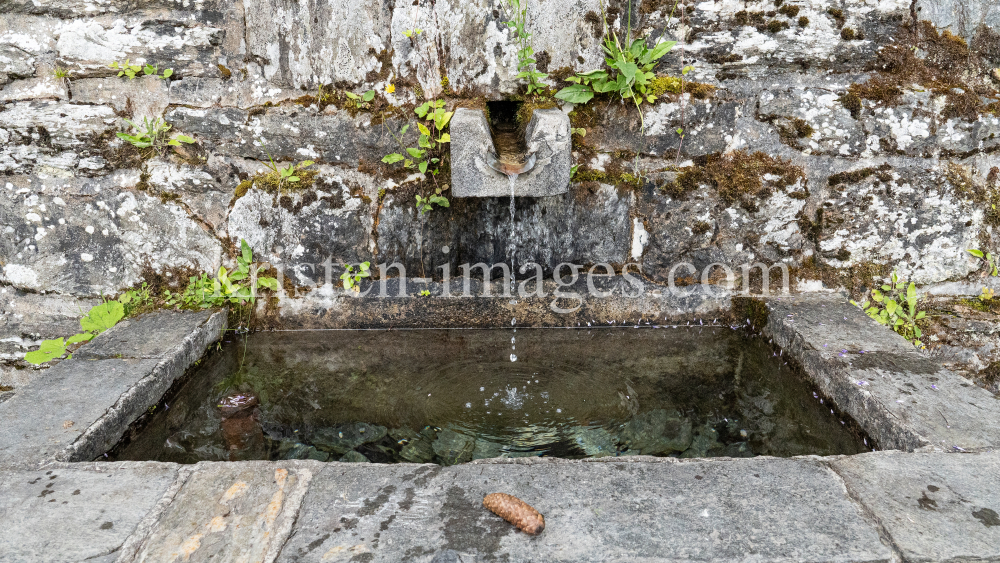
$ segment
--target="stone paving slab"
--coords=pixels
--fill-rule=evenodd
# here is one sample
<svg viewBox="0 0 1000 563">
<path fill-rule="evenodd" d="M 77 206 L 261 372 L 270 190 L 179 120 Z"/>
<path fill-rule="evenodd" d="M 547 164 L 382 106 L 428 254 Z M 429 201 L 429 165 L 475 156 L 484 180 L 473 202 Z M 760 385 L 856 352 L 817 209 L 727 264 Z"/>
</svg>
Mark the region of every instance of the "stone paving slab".
<svg viewBox="0 0 1000 563">
<path fill-rule="evenodd" d="M 90 461 L 111 448 L 120 438 L 128 426 L 150 406 L 158 402 L 169 386 L 203 355 L 206 348 L 219 337 L 227 319 L 222 312 L 182 313 L 165 312 L 144 316 L 129 326 L 112 328 L 83 347 L 74 358 L 62 361 L 22 388 L 12 397 L 0 403 L 0 466 L 35 467 L 47 461 Z M 162 331 L 152 332 L 161 317 L 164 321 Z M 124 344 L 125 338 L 130 342 L 152 340 L 152 343 Z"/>
<path fill-rule="evenodd" d="M 74 357 L 78 359 L 110 359 L 115 358 L 154 359 L 163 359 L 177 353 L 177 348 L 191 335 L 199 331 L 206 322 L 213 321 L 214 327 L 206 327 L 202 330 L 217 341 L 224 327 L 224 314 L 211 311 L 190 312 L 184 311 L 162 311 L 125 320 L 101 334 L 77 351 Z M 212 335 L 212 329 L 217 330 Z"/>
<path fill-rule="evenodd" d="M 770 458 L 685 462 L 647 457 L 623 461 L 518 460 L 514 463 L 474 463 L 457 466 L 329 464 L 313 480 L 292 535 L 277 561 L 308 561 L 574 561 L 733 561 L 750 557 L 757 561 L 888 561 L 893 555 L 847 495 L 840 478 L 815 459 L 786 460 Z M 539 537 L 527 536 L 482 507 L 482 497 L 491 492 L 508 492 L 530 503 L 544 515 L 547 527 Z"/>
<path fill-rule="evenodd" d="M 42 470 L 4 471 L 0 476 L 0 562 L 100 561 L 102 557 L 114 560 L 119 549 L 143 518 L 157 503 L 177 476 L 177 465 L 151 462 L 126 462 L 111 464 L 63 464 Z"/>
<path fill-rule="evenodd" d="M 851 494 L 872 513 L 907 562 L 930 561 L 1000 561 L 1000 452 L 960 454 L 906 454 L 899 451 L 840 457 L 830 464 L 844 479 Z"/>
<path fill-rule="evenodd" d="M 160 360 L 95 360 L 65 360 L 46 371 L 45 376 L 35 380 L 19 390 L 12 398 L 0 404 L 0 467 L 34 467 L 61 457 L 90 428 L 108 412 L 109 407 L 144 378 L 153 374 Z M 100 454 L 94 450 L 90 459 Z"/>
<path fill-rule="evenodd" d="M 770 311 L 765 332 L 787 353 L 797 360 L 822 392 L 833 399 L 838 408 L 852 416 L 877 442 L 880 448 L 911 450 L 929 448 L 951 451 L 972 450 L 1000 446 L 1000 398 L 941 366 L 897 334 L 873 321 L 862 311 L 839 296 L 802 295 L 768 299 Z"/>
<path fill-rule="evenodd" d="M 159 519 L 149 535 L 123 550 L 120 561 L 158 562 L 182 560 L 191 562 L 206 561 L 220 562 L 273 561 L 287 538 L 311 479 L 323 467 L 320 462 L 299 461 L 277 462 L 256 461 L 252 462 L 231 462 L 199 463 Z"/>
</svg>

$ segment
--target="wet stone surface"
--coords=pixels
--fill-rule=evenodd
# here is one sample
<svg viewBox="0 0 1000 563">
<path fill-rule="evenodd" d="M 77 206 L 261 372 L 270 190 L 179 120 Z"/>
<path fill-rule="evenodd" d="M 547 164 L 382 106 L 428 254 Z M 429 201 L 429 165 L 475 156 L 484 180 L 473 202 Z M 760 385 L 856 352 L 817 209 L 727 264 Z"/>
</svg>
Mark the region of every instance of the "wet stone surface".
<svg viewBox="0 0 1000 563">
<path fill-rule="evenodd" d="M 516 363 L 509 360 L 512 331 L 495 330 L 308 333 L 268 333 L 249 337 L 247 343 L 235 340 L 209 359 L 173 397 L 165 397 L 164 407 L 109 453 L 113 459 L 151 459 L 189 463 L 205 460 L 293 459 L 458 464 L 486 458 L 549 457 L 574 458 L 643 455 L 683 457 L 828 454 L 858 453 L 869 448 L 766 343 L 745 339 L 729 328 L 668 328 L 518 331 Z"/>
</svg>

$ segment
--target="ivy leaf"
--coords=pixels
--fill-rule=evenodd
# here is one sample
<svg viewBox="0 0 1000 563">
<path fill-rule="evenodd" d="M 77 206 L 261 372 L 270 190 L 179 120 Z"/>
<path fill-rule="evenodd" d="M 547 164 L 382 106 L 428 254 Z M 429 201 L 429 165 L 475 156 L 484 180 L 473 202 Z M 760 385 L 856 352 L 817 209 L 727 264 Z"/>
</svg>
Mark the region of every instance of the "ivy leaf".
<svg viewBox="0 0 1000 563">
<path fill-rule="evenodd" d="M 29 352 L 25 354 L 25 360 L 31 364 L 38 365 L 63 356 L 66 352 L 64 338 L 56 338 L 58 339 L 44 340 L 41 344 L 39 350 Z"/>
<path fill-rule="evenodd" d="M 87 316 L 80 320 L 81 327 L 85 332 L 101 333 L 116 325 L 124 316 L 124 307 L 119 301 L 109 301 L 91 308 Z"/>
</svg>

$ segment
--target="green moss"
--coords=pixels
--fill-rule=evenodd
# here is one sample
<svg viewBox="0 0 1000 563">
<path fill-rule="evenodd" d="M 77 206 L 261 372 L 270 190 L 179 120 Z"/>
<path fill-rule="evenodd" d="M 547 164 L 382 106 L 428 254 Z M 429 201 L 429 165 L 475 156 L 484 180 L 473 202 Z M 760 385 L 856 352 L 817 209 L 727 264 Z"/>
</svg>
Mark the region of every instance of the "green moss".
<svg viewBox="0 0 1000 563">
<path fill-rule="evenodd" d="M 842 39 L 846 41 L 850 41 L 855 39 L 857 34 L 854 29 L 849 27 L 844 27 L 841 31 L 840 35 Z"/>
<path fill-rule="evenodd" d="M 800 28 L 804 28 L 808 26 L 810 22 L 810 21 L 807 17 L 803 16 L 799 17 L 797 23 Z"/>
<path fill-rule="evenodd" d="M 945 178 L 959 196 L 973 202 L 984 211 L 984 223 L 988 226 L 995 228 L 1000 228 L 1000 187 L 997 183 L 995 170 L 999 170 L 995 166 L 990 172 L 984 185 L 976 182 L 971 172 L 966 166 L 953 162 L 949 162 L 946 167 Z"/>
<path fill-rule="evenodd" d="M 831 186 L 847 183 L 856 183 L 878 172 L 887 172 L 893 168 L 887 163 L 877 167 L 869 167 L 851 171 L 834 174 L 828 178 L 828 184 Z"/>
<path fill-rule="evenodd" d="M 758 330 L 765 328 L 767 326 L 770 312 L 766 304 L 762 299 L 750 297 L 733 297 L 731 301 L 731 308 L 733 319 L 736 323 L 744 323 L 749 322 L 751 328 Z"/>
<path fill-rule="evenodd" d="M 231 70 L 219 63 L 217 66 L 224 81 L 225 80 L 229 80 L 232 74 Z"/>
<path fill-rule="evenodd" d="M 786 188 L 805 178 L 804 171 L 788 161 L 768 155 L 760 151 L 752 153 L 740 149 L 724 155 L 715 154 L 697 158 L 695 166 L 682 168 L 674 182 L 661 187 L 662 191 L 680 200 L 703 184 L 712 185 L 717 191 L 722 201 L 728 205 L 739 205 L 751 212 L 757 212 L 759 202 L 771 196 L 775 190 Z M 764 179 L 770 175 L 772 180 Z"/>
<path fill-rule="evenodd" d="M 773 33 L 777 33 L 781 31 L 790 27 L 788 23 L 784 21 L 776 20 L 771 20 L 766 24 L 766 28 L 768 32 Z"/>
<path fill-rule="evenodd" d="M 793 18 L 797 16 L 800 10 L 800 6 L 789 4 L 788 5 L 784 5 L 779 8 L 778 13 L 782 14 L 790 18 Z"/>
<path fill-rule="evenodd" d="M 698 221 L 693 224 L 692 229 L 692 235 L 698 236 L 706 233 L 711 230 L 711 226 L 708 222 L 702 221 Z"/>
<path fill-rule="evenodd" d="M 835 21 L 838 27 L 842 27 L 846 21 L 842 10 L 837 8 L 829 8 L 826 13 L 831 16 Z"/>
<path fill-rule="evenodd" d="M 854 119 L 860 119 L 860 115 L 863 108 L 862 98 L 856 93 L 849 90 L 848 92 L 840 96 L 839 100 L 844 107 L 848 110 Z"/>
</svg>

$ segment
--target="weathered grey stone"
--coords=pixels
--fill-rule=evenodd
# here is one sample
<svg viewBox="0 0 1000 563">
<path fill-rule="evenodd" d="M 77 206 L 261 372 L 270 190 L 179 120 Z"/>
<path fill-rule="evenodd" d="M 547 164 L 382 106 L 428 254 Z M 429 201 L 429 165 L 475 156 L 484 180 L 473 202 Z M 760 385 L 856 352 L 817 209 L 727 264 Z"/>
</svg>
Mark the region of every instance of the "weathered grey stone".
<svg viewBox="0 0 1000 563">
<path fill-rule="evenodd" d="M 940 29 L 947 29 L 971 43 L 980 25 L 995 29 L 1000 28 L 1000 6 L 989 0 L 917 0 L 915 4 L 916 16 L 919 20 L 928 20 Z"/>
<path fill-rule="evenodd" d="M 212 337 L 210 331 L 216 331 L 212 340 L 220 339 L 225 326 L 224 315 L 214 311 L 185 312 L 168 310 L 123 320 L 110 329 L 102 333 L 83 346 L 73 357 L 80 360 L 133 359 L 164 359 L 175 353 L 178 343 L 183 342 L 188 336 L 204 330 L 207 337 Z M 212 326 L 204 326 L 209 320 Z M 202 350 L 191 351 L 196 354 Z M 199 358 L 195 357 L 192 362 Z"/>
<path fill-rule="evenodd" d="M 442 429 L 438 434 L 436 439 L 432 445 L 434 452 L 442 465 L 453 465 L 467 462 L 472 460 L 473 453 L 475 449 L 475 440 L 469 437 L 449 429 Z"/>
<path fill-rule="evenodd" d="M 617 439 L 608 432 L 605 428 L 599 427 L 575 428 L 570 434 L 570 438 L 576 446 L 584 452 L 587 456 L 595 458 L 615 455 L 617 452 Z"/>
<path fill-rule="evenodd" d="M 360 453 L 352 450 L 343 455 L 338 461 L 342 462 L 351 463 L 368 463 L 369 461 L 367 457 Z"/>
<path fill-rule="evenodd" d="M 789 87 L 783 90 L 765 90 L 760 95 L 757 111 L 759 118 L 770 120 L 778 128 L 787 144 L 801 149 L 808 154 L 821 154 L 835 156 L 858 156 L 867 149 L 866 138 L 861 122 L 855 120 L 839 100 L 840 93 L 836 89 L 846 88 L 846 84 L 827 84 L 821 86 Z M 803 125 L 811 129 L 811 133 L 803 135 L 798 129 Z"/>
<path fill-rule="evenodd" d="M 220 103 L 227 90 L 235 89 L 236 87 L 220 78 L 208 78 L 191 77 L 178 80 L 171 80 L 169 84 L 169 99 L 171 104 L 183 105 L 190 107 L 211 107 Z"/>
<path fill-rule="evenodd" d="M 6 44 L 0 44 L 0 74 L 7 75 L 10 79 L 23 78 L 29 78 L 35 74 L 35 59 L 30 54 L 14 44 Z"/>
<path fill-rule="evenodd" d="M 126 547 L 123 559 L 138 561 L 164 561 L 180 556 L 190 561 L 273 561 L 290 533 L 304 495 L 314 474 L 323 466 L 316 461 L 286 461 L 277 463 L 261 462 L 199 463 L 147 536 L 134 544 Z"/>
<path fill-rule="evenodd" d="M 428 463 L 432 461 L 435 453 L 433 449 L 431 439 L 417 438 L 415 439 L 410 439 L 403 447 L 400 451 L 401 458 L 412 463 Z"/>
<path fill-rule="evenodd" d="M 117 435 L 106 440 L 82 441 L 80 437 L 107 413 L 109 405 L 113 404 L 143 379 L 154 375 L 160 360 L 105 360 L 99 361 L 65 360 L 47 370 L 44 378 L 37 378 L 18 390 L 14 396 L 0 405 L 0 465 L 19 467 L 36 467 L 45 462 L 60 458 L 70 461 L 91 460 L 113 446 L 129 423 L 160 397 L 155 398 L 135 412 L 133 417 L 117 428 Z M 84 445 L 81 457 L 65 455 Z"/>
<path fill-rule="evenodd" d="M 304 460 L 309 459 L 324 462 L 329 460 L 330 456 L 328 453 L 318 450 L 314 447 L 303 444 L 294 444 L 285 454 L 282 458 L 289 460 Z"/>
<path fill-rule="evenodd" d="M 666 454 L 685 451 L 692 444 L 692 424 L 690 420 L 675 412 L 669 412 L 663 409 L 657 409 L 634 416 L 623 428 L 620 440 L 621 444 L 627 449 L 637 450 L 644 455 Z"/>
<path fill-rule="evenodd" d="M 320 428 L 309 433 L 309 440 L 320 449 L 338 454 L 344 454 L 360 445 L 378 441 L 387 434 L 387 429 L 382 426 L 364 423 L 348 423 L 329 428 Z"/>
<path fill-rule="evenodd" d="M 193 136 L 215 152 L 255 159 L 268 163 L 269 155 L 277 160 L 312 160 L 330 164 L 356 166 L 362 159 L 372 162 L 380 161 L 384 156 L 400 149 L 393 137 L 383 132 L 385 128 L 398 132 L 403 123 L 396 120 L 388 120 L 377 126 L 372 125 L 373 115 L 361 112 L 353 119 L 348 112 L 329 106 L 320 114 L 315 105 L 305 106 L 282 106 L 267 108 L 264 113 L 250 112 L 232 107 L 200 109 L 176 107 L 166 111 L 165 119 L 180 131 Z M 416 132 L 409 132 L 404 142 L 416 143 Z"/>
<path fill-rule="evenodd" d="M 40 99 L 67 99 L 69 93 L 65 81 L 50 76 L 46 77 L 36 78 L 15 81 L 0 89 L 0 102 L 7 102 Z"/>
<path fill-rule="evenodd" d="M 87 103 L 112 107 L 117 112 L 128 112 L 132 121 L 142 126 L 145 118 L 151 121 L 161 118 L 169 102 L 167 81 L 159 77 L 149 76 L 141 76 L 131 80 L 125 77 L 117 77 L 82 79 L 72 81 L 73 101 L 81 103 Z"/>
<path fill-rule="evenodd" d="M 996 476 L 1000 470 L 1000 456 L 995 452 L 972 454 L 920 454 L 908 455 L 897 452 L 880 452 L 868 454 L 835 458 L 829 464 L 844 480 L 849 494 L 869 512 L 891 539 L 893 545 L 904 561 L 986 561 L 1000 559 L 1000 493 L 996 486 Z"/>
<path fill-rule="evenodd" d="M 6 470 L 0 474 L 0 526 L 9 532 L 0 537 L 0 559 L 8 561 L 93 561 L 108 555 L 113 562 L 123 544 L 144 517 L 151 512 L 177 477 L 177 466 L 170 464 L 128 462 L 130 463 L 55 465 L 46 470 Z"/>
<path fill-rule="evenodd" d="M 63 102 L 47 101 L 38 102 L 20 102 L 10 105 L 0 112 L 0 126 L 13 134 L 26 138 L 31 138 L 33 129 L 42 128 L 47 131 L 48 141 L 56 148 L 72 148 L 82 146 L 86 141 L 116 127 L 117 119 L 112 109 L 104 106 L 82 105 Z"/>
<path fill-rule="evenodd" d="M 163 203 L 160 198 L 122 188 L 139 183 L 138 171 L 124 171 L 114 175 L 98 179 L 77 178 L 69 179 L 40 176 L 11 178 L 6 190 L 0 190 L 0 229 L 7 232 L 0 240 L 0 258 L 4 263 L 0 281 L 28 290 L 57 291 L 81 295 L 116 294 L 120 289 L 137 284 L 146 268 L 161 271 L 177 268 L 216 272 L 221 260 L 221 243 L 190 217 L 185 208 L 175 202 Z"/>
<path fill-rule="evenodd" d="M 166 328 L 173 320 L 174 330 L 161 333 L 162 344 L 121 344 L 122 332 L 128 333 L 127 327 L 109 330 L 104 338 L 99 335 L 92 357 L 107 357 L 101 350 L 108 353 L 119 352 L 124 356 L 144 354 L 151 356 L 147 359 L 111 359 L 89 360 L 76 358 L 63 361 L 46 371 L 46 377 L 36 379 L 18 390 L 17 394 L 0 406 L 0 419 L 4 430 L 0 435 L 0 464 L 31 467 L 55 459 L 72 461 L 91 460 L 111 448 L 131 423 L 160 399 L 173 382 L 201 357 L 208 345 L 217 340 L 225 326 L 226 319 L 223 313 L 171 315 L 167 313 L 147 317 L 137 328 L 156 326 L 155 317 L 163 315 Z"/>
<path fill-rule="evenodd" d="M 880 447 L 910 450 L 921 448 L 948 451 L 996 447 L 1000 437 L 1000 402 L 989 392 L 943 368 L 932 359 L 922 354 L 902 337 L 868 318 L 861 309 L 849 304 L 844 297 L 814 295 L 776 298 L 767 301 L 770 312 L 765 331 L 784 351 L 796 359 L 820 390 L 863 427 Z"/>
<path fill-rule="evenodd" d="M 22 359 L 25 353 L 36 348 L 43 340 L 69 336 L 81 331 L 79 320 L 84 313 L 100 302 L 95 299 L 78 299 L 74 297 L 54 294 L 45 295 L 24 292 L 12 287 L 0 287 L 0 362 L 14 362 Z M 23 369 L 16 380 L 0 380 L 0 385 L 12 385 L 17 386 L 27 383 L 27 379 L 40 372 L 36 369 Z"/>
<path fill-rule="evenodd" d="M 534 167 L 522 174 L 512 184 L 508 177 L 487 165 L 489 153 L 496 154 L 487 120 L 481 111 L 459 108 L 452 118 L 450 128 L 453 139 L 451 143 L 452 173 L 451 193 L 456 197 L 495 197 L 512 196 L 544 197 L 566 193 L 569 185 L 571 160 L 570 151 L 570 120 L 559 110 L 535 110 L 526 129 L 527 156 L 534 155 L 535 161 Z"/>
<path fill-rule="evenodd" d="M 463 560 L 628 561 L 671 559 L 726 561 L 743 557 L 752 542 L 755 557 L 763 561 L 890 560 L 891 553 L 849 498 L 837 476 L 815 461 L 770 459 L 688 462 L 625 462 L 604 457 L 604 461 L 526 460 L 504 463 L 479 462 L 446 468 L 408 465 L 328 467 L 314 478 L 296 525 L 296 532 L 284 547 L 278 561 L 326 561 L 363 557 L 370 561 L 429 561 L 461 552 Z M 527 536 L 481 506 L 484 495 L 504 491 L 529 503 L 545 515 L 546 530 L 537 537 Z"/>
<path fill-rule="evenodd" d="M 635 196 L 617 191 L 613 186 L 601 185 L 594 187 L 575 186 L 571 193 L 543 198 L 515 198 L 515 219 L 512 225 L 509 208 L 509 196 L 498 198 L 453 198 L 447 210 L 418 215 L 411 201 L 387 195 L 380 210 L 378 226 L 378 261 L 387 263 L 400 262 L 411 272 L 421 272 L 421 257 L 436 268 L 449 264 L 452 277 L 461 276 L 460 265 L 465 263 L 510 264 L 508 249 L 513 241 L 516 248 L 514 258 L 517 269 L 529 262 L 538 263 L 548 277 L 558 263 L 591 264 L 602 262 L 620 264 L 628 261 L 630 245 L 634 244 L 633 223 L 627 212 Z M 441 270 L 426 268 L 428 275 L 441 276 Z M 563 268 L 564 279 L 569 280 L 569 269 Z M 525 275 L 534 276 L 533 268 L 528 268 Z M 478 279 L 477 269 L 472 275 Z"/>
</svg>

